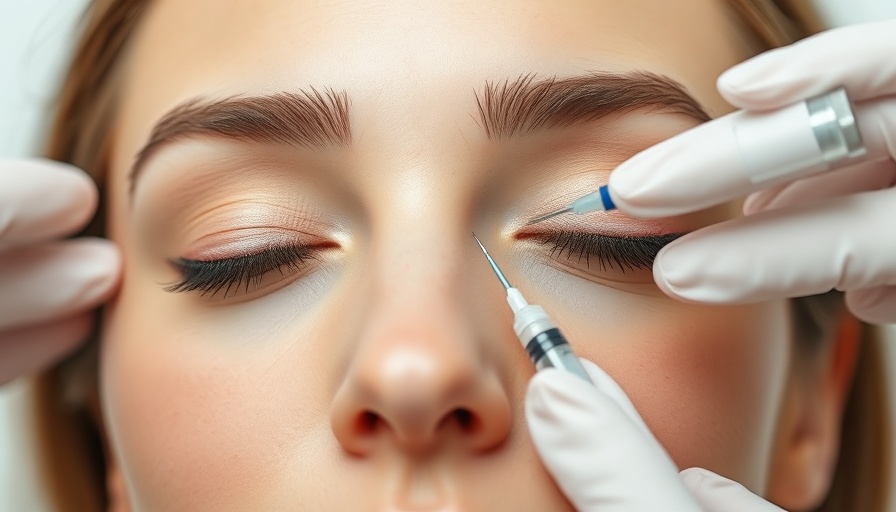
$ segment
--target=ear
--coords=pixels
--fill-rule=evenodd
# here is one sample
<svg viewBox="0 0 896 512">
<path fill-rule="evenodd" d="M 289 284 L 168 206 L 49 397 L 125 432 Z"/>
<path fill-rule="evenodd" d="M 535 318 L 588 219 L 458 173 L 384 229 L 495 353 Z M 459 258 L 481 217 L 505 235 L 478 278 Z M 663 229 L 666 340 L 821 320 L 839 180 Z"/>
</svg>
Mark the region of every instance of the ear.
<svg viewBox="0 0 896 512">
<path fill-rule="evenodd" d="M 108 441 L 106 444 L 107 461 L 106 478 L 107 502 L 107 512 L 131 512 L 132 508 L 124 478 L 115 455 L 112 451 Z"/>
<path fill-rule="evenodd" d="M 827 494 L 836 466 L 839 449 L 842 416 L 853 378 L 860 340 L 861 324 L 844 308 L 839 315 L 833 339 L 823 340 L 820 347 L 800 347 L 798 341 L 794 343 L 790 375 L 779 415 L 774 452 L 766 496 L 771 501 L 788 510 L 806 510 L 816 507 Z"/>
</svg>

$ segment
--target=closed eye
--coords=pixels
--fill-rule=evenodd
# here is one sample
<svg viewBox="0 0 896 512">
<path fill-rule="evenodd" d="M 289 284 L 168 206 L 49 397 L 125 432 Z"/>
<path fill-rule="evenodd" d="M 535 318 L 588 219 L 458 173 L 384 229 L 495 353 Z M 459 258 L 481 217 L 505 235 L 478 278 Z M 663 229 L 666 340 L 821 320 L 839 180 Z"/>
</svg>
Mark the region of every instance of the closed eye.
<svg viewBox="0 0 896 512">
<path fill-rule="evenodd" d="M 166 291 L 176 293 L 198 291 L 202 295 L 214 295 L 223 290 L 225 298 L 233 289 L 235 294 L 241 290 L 245 292 L 259 288 L 265 276 L 275 271 L 279 271 L 280 276 L 293 275 L 304 270 L 315 257 L 320 248 L 306 245 L 292 245 L 274 246 L 258 252 L 235 257 L 211 260 L 199 260 L 179 258 L 170 262 L 180 273 L 182 277 L 179 281 L 166 287 Z"/>
<path fill-rule="evenodd" d="M 600 271 L 618 271 L 622 272 L 651 269 L 658 252 L 666 245 L 684 234 L 679 233 L 644 236 L 614 236 L 590 233 L 560 231 L 547 233 L 527 234 L 520 238 L 530 238 L 549 248 L 552 257 L 556 259 L 564 259 L 571 263 L 582 265 L 589 269 L 593 266 Z"/>
</svg>

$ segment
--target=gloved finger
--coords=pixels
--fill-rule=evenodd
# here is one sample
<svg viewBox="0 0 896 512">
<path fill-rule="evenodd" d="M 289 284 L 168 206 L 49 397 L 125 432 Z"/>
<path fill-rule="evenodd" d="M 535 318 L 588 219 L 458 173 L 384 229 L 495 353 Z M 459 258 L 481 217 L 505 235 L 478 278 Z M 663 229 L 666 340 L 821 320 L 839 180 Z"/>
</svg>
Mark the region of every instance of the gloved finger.
<svg viewBox="0 0 896 512">
<path fill-rule="evenodd" d="M 88 336 L 93 322 L 91 314 L 83 314 L 78 316 L 55 321 L 48 324 L 28 327 L 0 333 L 0 385 L 30 374 L 57 361 L 77 348 Z"/>
<path fill-rule="evenodd" d="M 717 83 L 718 90 L 727 101 L 738 108 L 752 110 L 765 110 L 778 108 L 844 86 L 853 101 L 857 101 L 896 93 L 896 61 L 891 57 L 896 44 L 896 19 L 877 22 L 847 26 L 820 33 L 791 45 L 771 50 L 733 67 L 720 76 Z"/>
<path fill-rule="evenodd" d="M 843 197 L 799 207 L 774 210 L 710 226 L 680 238 L 662 249 L 655 260 L 654 279 L 667 294 L 687 301 L 717 303 L 736 303 L 819 294 L 833 289 L 848 290 L 896 284 L 896 237 L 890 236 L 892 219 L 896 217 L 896 190 L 888 189 Z"/>
<path fill-rule="evenodd" d="M 583 360 L 584 365 L 597 384 L 593 386 L 570 374 L 554 369 L 541 370 L 530 382 L 526 400 L 526 417 L 533 442 L 544 464 L 568 499 L 580 511 L 604 511 L 661 510 L 698 511 L 699 507 L 680 482 L 675 465 L 653 436 L 644 427 L 641 421 L 634 421 L 630 415 L 633 408 L 623 392 L 621 401 L 616 383 L 593 363 Z"/>
<path fill-rule="evenodd" d="M 865 162 L 849 167 L 787 183 L 768 189 L 755 192 L 746 198 L 743 207 L 744 214 L 748 215 L 781 208 L 798 206 L 826 199 L 887 188 L 896 185 L 896 162 L 888 159 L 869 162 Z"/>
<path fill-rule="evenodd" d="M 704 209 L 755 192 L 797 179 L 787 173 L 762 175 L 775 169 L 762 168 L 747 162 L 735 134 L 739 130 L 738 119 L 742 119 L 744 114 L 740 111 L 708 122 L 659 143 L 637 154 L 616 168 L 609 176 L 609 187 L 612 198 L 620 210 L 630 215 L 647 218 L 675 216 Z M 891 160 L 891 148 L 896 152 L 896 140 L 889 140 L 896 132 L 896 96 L 872 101 L 856 107 L 856 114 L 867 153 L 863 158 L 870 160 Z"/>
<path fill-rule="evenodd" d="M 896 286 L 891 285 L 865 289 L 857 289 L 847 291 L 845 300 L 848 308 L 858 318 L 868 323 L 879 324 L 896 323 Z"/>
<path fill-rule="evenodd" d="M 682 480 L 705 512 L 785 512 L 781 509 L 749 491 L 743 485 L 701 468 L 690 468 L 679 473 Z"/>
<path fill-rule="evenodd" d="M 885 97 L 854 102 L 853 111 L 863 144 L 867 151 L 867 155 L 861 158 L 866 160 L 889 159 L 896 159 L 896 94 Z"/>
<path fill-rule="evenodd" d="M 6 245 L 31 243 L 60 237 L 74 233 L 83 228 L 95 212 L 98 194 L 95 186 L 84 172 L 67 164 L 41 159 L 0 159 L 0 244 Z"/>
<path fill-rule="evenodd" d="M 100 239 L 75 239 L 62 242 L 49 242 L 39 245 L 11 249 L 0 253 L 0 331 L 64 318 L 97 306 L 111 295 L 120 273 L 120 257 L 116 246 L 108 241 Z"/>
</svg>

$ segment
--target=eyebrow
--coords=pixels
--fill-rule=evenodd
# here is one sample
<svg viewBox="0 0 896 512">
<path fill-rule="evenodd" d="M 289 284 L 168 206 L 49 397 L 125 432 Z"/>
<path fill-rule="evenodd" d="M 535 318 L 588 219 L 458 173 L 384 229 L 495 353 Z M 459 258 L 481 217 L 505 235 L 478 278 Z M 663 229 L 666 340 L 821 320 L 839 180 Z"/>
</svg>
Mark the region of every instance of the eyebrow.
<svg viewBox="0 0 896 512">
<path fill-rule="evenodd" d="M 209 136 L 246 141 L 292 144 L 314 148 L 349 145 L 351 138 L 349 118 L 349 100 L 346 92 L 327 89 L 323 92 L 312 89 L 295 93 L 283 92 L 265 96 L 234 96 L 221 99 L 195 98 L 181 104 L 165 114 L 153 128 L 147 142 L 137 154 L 129 175 L 129 187 L 132 194 L 141 171 L 152 155 L 162 146 L 173 141 L 199 136 Z"/>
<path fill-rule="evenodd" d="M 576 77 L 536 79 L 535 74 L 523 75 L 516 79 L 487 83 L 483 91 L 476 96 L 481 123 L 489 139 L 502 139 L 551 128 L 574 125 L 597 120 L 611 114 L 619 115 L 638 110 L 683 114 L 703 123 L 711 119 L 699 102 L 686 91 L 685 87 L 669 77 L 645 71 L 622 73 L 596 72 Z"/>
<path fill-rule="evenodd" d="M 594 121 L 611 114 L 619 115 L 638 110 L 683 114 L 703 123 L 711 118 L 681 84 L 666 76 L 644 71 L 626 73 L 596 72 L 574 77 L 537 79 L 535 74 L 524 75 L 512 80 L 488 82 L 481 93 L 475 93 L 481 123 L 489 139 L 501 139 L 547 129 Z M 351 139 L 349 116 L 349 99 L 346 92 L 326 89 L 322 93 L 313 87 L 308 90 L 260 96 L 234 96 L 217 99 L 201 97 L 186 101 L 165 114 L 153 128 L 147 142 L 137 154 L 129 175 L 129 192 L 133 193 L 141 172 L 150 158 L 160 147 L 171 142 L 197 136 L 216 137 L 244 141 L 293 144 L 313 148 L 349 146 Z"/>
</svg>

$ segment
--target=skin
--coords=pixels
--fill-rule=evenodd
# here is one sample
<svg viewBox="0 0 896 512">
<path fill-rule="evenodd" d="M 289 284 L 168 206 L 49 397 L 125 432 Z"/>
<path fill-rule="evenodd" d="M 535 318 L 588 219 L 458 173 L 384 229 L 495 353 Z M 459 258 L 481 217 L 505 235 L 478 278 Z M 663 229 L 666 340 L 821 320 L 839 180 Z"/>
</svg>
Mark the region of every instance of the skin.
<svg viewBox="0 0 896 512">
<path fill-rule="evenodd" d="M 786 302 L 720 307 L 677 303 L 654 287 L 649 268 L 627 273 L 589 268 L 521 235 L 523 221 L 605 181 L 607 171 L 642 148 L 695 124 L 684 116 L 639 112 L 503 141 L 488 140 L 478 121 L 474 94 L 487 82 L 535 72 L 542 77 L 641 69 L 666 74 L 682 83 L 716 116 L 729 110 L 712 86 L 718 73 L 752 54 L 720 2 L 690 1 L 685 11 L 668 1 L 470 2 L 309 3 L 288 1 L 161 0 L 149 8 L 122 70 L 122 92 L 110 155 L 108 235 L 121 246 L 126 264 L 122 287 L 104 317 L 101 374 L 102 408 L 110 437 L 112 508 L 143 510 L 560 510 L 570 507 L 540 464 L 531 446 L 522 413 L 526 382 L 534 371 L 513 333 L 503 293 L 469 234 L 475 230 L 515 285 L 556 319 L 579 355 L 595 361 L 619 382 L 679 467 L 706 466 L 776 500 L 769 481 L 787 444 L 778 413 L 790 385 L 789 317 Z M 131 199 L 126 174 L 155 122 L 171 108 L 197 95 L 219 97 L 309 88 L 345 90 L 351 98 L 352 147 L 317 151 L 282 145 L 192 139 L 165 146 L 149 161 Z M 303 272 L 266 275 L 260 289 L 226 297 L 164 291 L 179 275 L 166 261 L 232 252 L 278 235 L 294 234 L 331 243 Z M 690 230 L 736 215 L 733 207 L 662 221 L 631 220 L 618 213 L 556 220 L 538 229 L 641 235 Z M 363 423 L 371 410 L 377 421 Z"/>
</svg>

